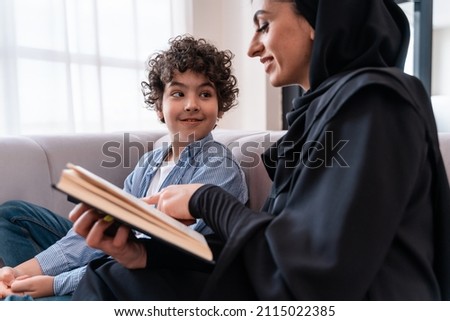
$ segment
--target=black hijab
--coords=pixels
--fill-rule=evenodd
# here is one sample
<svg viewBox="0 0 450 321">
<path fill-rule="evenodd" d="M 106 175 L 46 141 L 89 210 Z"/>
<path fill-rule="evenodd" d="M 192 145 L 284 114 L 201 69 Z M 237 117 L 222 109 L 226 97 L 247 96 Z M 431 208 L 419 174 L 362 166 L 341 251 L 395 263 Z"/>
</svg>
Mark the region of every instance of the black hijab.
<svg viewBox="0 0 450 321">
<path fill-rule="evenodd" d="M 404 13 L 393 0 L 295 0 L 296 8 L 306 19 L 316 31 L 314 42 L 310 72 L 310 83 L 312 91 L 329 77 L 339 73 L 366 67 L 396 67 L 403 68 L 409 42 L 409 23 Z"/>
</svg>

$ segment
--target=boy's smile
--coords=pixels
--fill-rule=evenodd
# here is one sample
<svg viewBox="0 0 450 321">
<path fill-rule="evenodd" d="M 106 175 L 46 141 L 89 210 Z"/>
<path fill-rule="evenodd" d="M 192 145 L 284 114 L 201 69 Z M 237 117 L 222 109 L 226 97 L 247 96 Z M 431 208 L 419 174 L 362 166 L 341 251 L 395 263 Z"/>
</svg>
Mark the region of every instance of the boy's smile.
<svg viewBox="0 0 450 321">
<path fill-rule="evenodd" d="M 203 120 L 204 119 L 194 118 L 185 118 L 187 119 L 182 119 L 180 120 L 188 123 L 197 123 Z"/>
</svg>

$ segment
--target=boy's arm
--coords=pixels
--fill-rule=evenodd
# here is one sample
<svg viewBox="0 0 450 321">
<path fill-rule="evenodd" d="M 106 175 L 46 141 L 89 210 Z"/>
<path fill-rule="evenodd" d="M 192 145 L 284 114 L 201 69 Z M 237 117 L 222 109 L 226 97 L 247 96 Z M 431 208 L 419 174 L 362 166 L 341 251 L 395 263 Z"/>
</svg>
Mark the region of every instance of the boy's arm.
<svg viewBox="0 0 450 321">
<path fill-rule="evenodd" d="M 42 270 L 40 265 L 36 258 L 33 258 L 20 264 L 13 268 L 15 272 L 15 277 L 21 276 L 24 275 L 32 276 L 39 275 L 43 275 Z"/>
<path fill-rule="evenodd" d="M 36 255 L 36 259 L 42 270 L 42 274 L 49 275 L 57 275 L 66 272 L 84 265 L 93 259 L 104 255 L 102 251 L 90 248 L 87 245 L 84 238 L 78 235 L 72 228 L 64 237 L 42 252 Z"/>
<path fill-rule="evenodd" d="M 35 258 L 33 258 L 27 261 L 26 261 L 15 267 L 11 267 L 5 266 L 0 269 L 0 300 L 8 295 L 14 294 L 23 295 L 25 290 L 20 290 L 21 287 L 25 287 L 28 291 L 29 284 L 28 280 L 37 276 L 42 276 L 42 272 L 39 264 Z M 17 284 L 19 286 L 19 290 L 16 294 Z M 23 281 L 16 281 L 23 279 Z"/>
<path fill-rule="evenodd" d="M 11 286 L 12 282 L 17 278 L 21 276 L 31 276 L 42 275 L 42 271 L 40 266 L 38 262 L 34 257 L 20 264 L 15 267 L 11 267 L 5 266 L 0 269 L 0 281 L 7 286 Z"/>
</svg>

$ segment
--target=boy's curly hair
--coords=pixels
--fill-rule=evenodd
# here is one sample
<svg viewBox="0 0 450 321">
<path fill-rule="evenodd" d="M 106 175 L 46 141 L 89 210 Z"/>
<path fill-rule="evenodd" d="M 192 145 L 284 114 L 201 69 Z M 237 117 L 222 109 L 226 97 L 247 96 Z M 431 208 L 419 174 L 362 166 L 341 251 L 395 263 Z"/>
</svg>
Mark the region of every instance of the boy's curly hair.
<svg viewBox="0 0 450 321">
<path fill-rule="evenodd" d="M 165 85 L 173 79 L 173 75 L 175 71 L 184 72 L 188 70 L 205 75 L 214 85 L 216 89 L 218 97 L 218 112 L 225 112 L 236 105 L 236 99 L 239 92 L 237 85 L 237 78 L 232 74 L 231 65 L 231 61 L 234 56 L 232 52 L 228 50 L 220 51 L 213 45 L 209 43 L 204 39 L 196 39 L 189 35 L 182 35 L 169 40 L 170 48 L 166 50 L 157 52 L 151 56 L 147 62 L 147 77 L 148 81 L 142 81 L 141 86 L 147 108 L 162 111 L 162 99 Z"/>
</svg>

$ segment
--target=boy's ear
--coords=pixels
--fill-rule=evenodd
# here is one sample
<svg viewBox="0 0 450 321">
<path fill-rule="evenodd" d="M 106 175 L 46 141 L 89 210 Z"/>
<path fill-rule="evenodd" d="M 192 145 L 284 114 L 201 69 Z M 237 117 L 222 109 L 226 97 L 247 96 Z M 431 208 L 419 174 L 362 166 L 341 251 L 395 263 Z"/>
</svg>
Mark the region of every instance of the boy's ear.
<svg viewBox="0 0 450 321">
<path fill-rule="evenodd" d="M 217 118 L 220 119 L 221 119 L 224 114 L 224 112 L 223 111 L 219 111 L 218 114 Z"/>
<path fill-rule="evenodd" d="M 164 123 L 164 116 L 162 111 L 158 110 L 156 110 L 157 117 L 158 117 L 160 121 Z"/>
</svg>

